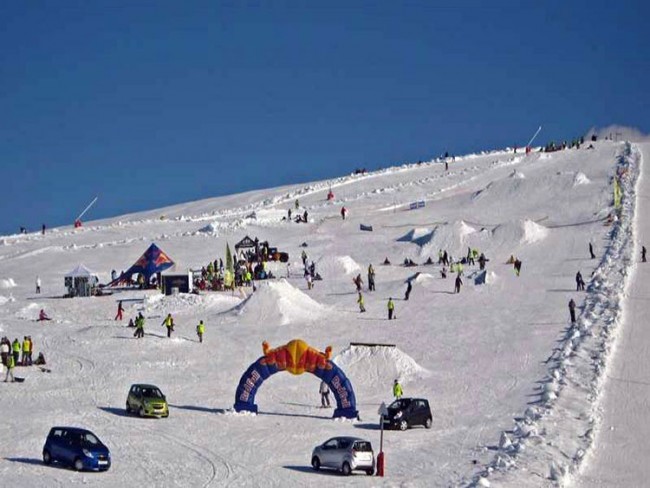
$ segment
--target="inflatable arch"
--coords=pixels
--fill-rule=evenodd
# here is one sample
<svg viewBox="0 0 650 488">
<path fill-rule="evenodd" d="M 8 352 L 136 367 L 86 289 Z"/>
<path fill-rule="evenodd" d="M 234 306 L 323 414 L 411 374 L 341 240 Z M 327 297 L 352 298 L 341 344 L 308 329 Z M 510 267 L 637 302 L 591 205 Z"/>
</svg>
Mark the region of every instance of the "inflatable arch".
<svg viewBox="0 0 650 488">
<path fill-rule="evenodd" d="M 351 384 L 341 369 L 330 360 L 331 354 L 331 347 L 327 347 L 325 353 L 313 348 L 302 340 L 296 339 L 272 350 L 267 342 L 262 343 L 264 355 L 251 365 L 243 375 L 237 388 L 234 408 L 236 412 L 247 411 L 257 413 L 258 409 L 254 401 L 257 390 L 268 377 L 280 371 L 287 371 L 292 374 L 297 375 L 308 372 L 313 374 L 328 384 L 337 404 L 333 417 L 357 418 L 358 414 L 354 392 Z"/>
</svg>

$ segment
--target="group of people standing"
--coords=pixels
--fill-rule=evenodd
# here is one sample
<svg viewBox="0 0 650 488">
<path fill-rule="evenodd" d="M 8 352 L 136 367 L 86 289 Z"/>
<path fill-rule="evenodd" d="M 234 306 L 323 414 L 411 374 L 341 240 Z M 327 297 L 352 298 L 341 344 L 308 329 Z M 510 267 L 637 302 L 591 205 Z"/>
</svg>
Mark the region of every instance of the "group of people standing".
<svg viewBox="0 0 650 488">
<path fill-rule="evenodd" d="M 129 322 L 128 327 L 135 327 L 134 338 L 139 339 L 144 337 L 144 332 L 145 318 L 141 311 L 139 312 L 135 319 L 130 319 Z M 171 313 L 168 313 L 160 325 L 166 327 L 167 338 L 171 338 L 172 334 L 175 330 L 175 322 Z M 200 320 L 196 327 L 196 332 L 199 342 L 202 343 L 205 332 L 205 325 L 202 319 Z M 124 311 L 121 300 L 118 304 L 118 311 L 115 320 L 122 320 L 122 312 Z"/>
</svg>

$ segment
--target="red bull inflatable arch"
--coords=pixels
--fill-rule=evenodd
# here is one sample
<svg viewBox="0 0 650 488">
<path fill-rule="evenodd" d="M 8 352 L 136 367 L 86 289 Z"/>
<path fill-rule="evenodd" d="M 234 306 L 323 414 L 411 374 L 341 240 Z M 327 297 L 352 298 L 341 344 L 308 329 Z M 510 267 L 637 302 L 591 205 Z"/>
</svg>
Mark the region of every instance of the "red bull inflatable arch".
<svg viewBox="0 0 650 488">
<path fill-rule="evenodd" d="M 251 365 L 243 375 L 237 388 L 234 408 L 236 412 L 247 411 L 257 413 L 258 409 L 255 403 L 255 396 L 258 389 L 266 379 L 277 372 L 284 371 L 297 375 L 307 372 L 311 373 L 327 383 L 336 400 L 337 406 L 332 417 L 358 418 L 355 395 L 351 383 L 340 368 L 330 360 L 331 354 L 331 346 L 327 347 L 324 353 L 310 346 L 300 339 L 294 339 L 285 345 L 272 349 L 267 342 L 262 343 L 264 355 Z"/>
</svg>

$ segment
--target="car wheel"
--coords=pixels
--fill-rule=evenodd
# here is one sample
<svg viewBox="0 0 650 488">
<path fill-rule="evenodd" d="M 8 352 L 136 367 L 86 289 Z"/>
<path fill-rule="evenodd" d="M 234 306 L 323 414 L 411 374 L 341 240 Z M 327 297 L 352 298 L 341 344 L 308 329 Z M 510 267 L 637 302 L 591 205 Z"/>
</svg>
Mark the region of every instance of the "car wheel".
<svg viewBox="0 0 650 488">
<path fill-rule="evenodd" d="M 138 412 L 140 417 L 144 417 L 145 415 L 145 411 L 143 407 L 140 407 L 139 412 Z"/>
<path fill-rule="evenodd" d="M 366 470 L 366 474 L 369 476 L 372 476 L 374 473 L 374 469 L 372 468 L 370 468 Z"/>
<path fill-rule="evenodd" d="M 127 401 L 125 408 L 127 414 L 131 414 L 132 411 L 128 402 Z"/>
<path fill-rule="evenodd" d="M 401 420 L 399 424 L 399 429 L 402 431 L 404 431 L 408 429 L 408 422 L 405 420 Z"/>
<path fill-rule="evenodd" d="M 44 464 L 48 465 L 51 464 L 52 460 L 51 455 L 48 450 L 44 450 L 43 453 L 43 460 Z"/>
<path fill-rule="evenodd" d="M 74 462 L 74 469 L 77 471 L 82 471 L 84 467 L 82 460 L 80 458 L 76 458 Z"/>
<path fill-rule="evenodd" d="M 425 422 L 425 428 L 430 429 L 432 426 L 432 418 L 429 417 Z"/>
<path fill-rule="evenodd" d="M 319 458 L 316 456 L 315 455 L 312 459 L 311 464 L 314 470 L 319 470 L 321 466 L 321 464 Z"/>
<path fill-rule="evenodd" d="M 347 461 L 343 463 L 342 468 L 341 470 L 343 475 L 348 476 L 351 474 L 352 470 L 350 465 Z"/>
</svg>

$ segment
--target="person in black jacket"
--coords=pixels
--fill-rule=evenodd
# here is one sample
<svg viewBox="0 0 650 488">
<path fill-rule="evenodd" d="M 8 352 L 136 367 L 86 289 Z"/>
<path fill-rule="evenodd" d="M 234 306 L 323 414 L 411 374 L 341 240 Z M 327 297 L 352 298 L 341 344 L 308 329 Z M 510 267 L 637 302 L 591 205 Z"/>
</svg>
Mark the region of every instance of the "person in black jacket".
<svg viewBox="0 0 650 488">
<path fill-rule="evenodd" d="M 576 321 L 575 309 L 576 305 L 573 299 L 570 299 L 568 306 L 570 314 L 571 323 L 574 324 Z"/>
<path fill-rule="evenodd" d="M 463 283 L 461 278 L 459 273 L 456 277 L 455 282 L 455 293 L 460 293 L 460 290 Z"/>
<path fill-rule="evenodd" d="M 584 291 L 584 286 L 585 284 L 581 274 L 580 271 L 578 271 L 575 278 L 576 282 L 576 291 Z"/>
</svg>

